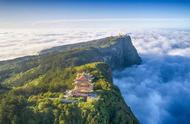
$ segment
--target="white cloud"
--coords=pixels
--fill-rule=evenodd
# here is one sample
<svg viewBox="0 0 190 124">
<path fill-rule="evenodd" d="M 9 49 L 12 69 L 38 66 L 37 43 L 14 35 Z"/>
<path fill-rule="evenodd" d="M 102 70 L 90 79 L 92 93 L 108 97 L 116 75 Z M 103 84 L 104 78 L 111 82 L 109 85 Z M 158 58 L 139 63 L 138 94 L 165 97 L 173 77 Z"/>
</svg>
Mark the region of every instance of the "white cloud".
<svg viewBox="0 0 190 124">
<path fill-rule="evenodd" d="M 186 30 L 187 31 L 175 30 L 164 30 L 158 29 L 160 30 L 146 30 L 138 32 L 134 32 L 131 34 L 133 42 L 139 53 L 146 54 L 150 53 L 153 54 L 163 54 L 174 55 L 189 56 L 188 52 L 190 47 L 190 31 Z"/>
<path fill-rule="evenodd" d="M 150 53 L 162 54 L 175 55 L 183 55 L 187 56 L 189 52 L 189 48 L 185 48 L 189 46 L 189 42 L 190 36 L 190 31 L 180 31 L 156 30 L 144 29 L 134 30 L 122 28 L 116 29 L 117 28 L 109 29 L 95 29 L 67 29 L 61 30 L 63 29 L 59 29 L 52 30 L 54 29 L 32 30 L 10 30 L 6 31 L 4 30 L 0 30 L 0 60 L 4 60 L 23 56 L 36 54 L 41 50 L 57 46 L 74 43 L 86 41 L 100 38 L 113 35 L 117 35 L 121 32 L 125 33 L 129 33 L 132 37 L 133 42 L 135 46 L 141 54 Z"/>
<path fill-rule="evenodd" d="M 181 123 L 185 124 L 189 124 L 190 122 L 189 116 L 190 112 L 190 83 L 190 53 L 190 31 L 172 30 L 152 30 L 150 31 L 138 32 L 134 32 L 130 35 L 132 35 L 133 42 L 141 56 L 143 60 L 142 64 L 138 66 L 131 67 L 119 72 L 114 72 L 114 82 L 120 89 L 126 101 L 132 109 L 142 124 L 177 124 Z"/>
<path fill-rule="evenodd" d="M 15 58 L 28 55 L 33 55 L 38 54 L 38 52 L 44 49 L 51 48 L 51 47 L 74 43 L 87 41 L 113 35 L 119 34 L 119 31 L 113 31 L 115 32 L 104 30 L 98 30 L 100 31 L 94 30 L 81 30 L 83 29 L 74 30 L 70 29 L 72 30 L 38 30 L 40 31 L 34 30 L 19 30 L 9 31 L 11 30 L 5 31 L 0 31 L 0 60 L 3 60 Z"/>
</svg>

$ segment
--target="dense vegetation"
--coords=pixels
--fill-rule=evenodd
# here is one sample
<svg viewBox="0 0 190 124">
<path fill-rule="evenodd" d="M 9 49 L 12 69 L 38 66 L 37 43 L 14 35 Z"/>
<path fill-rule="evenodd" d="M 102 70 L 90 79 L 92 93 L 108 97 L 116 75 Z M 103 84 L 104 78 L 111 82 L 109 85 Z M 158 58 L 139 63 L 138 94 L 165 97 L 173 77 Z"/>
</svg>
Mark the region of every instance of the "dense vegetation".
<svg viewBox="0 0 190 124">
<path fill-rule="evenodd" d="M 116 124 L 120 123 L 127 124 L 134 124 L 138 123 L 136 119 L 122 98 L 120 93 L 118 89 L 112 84 L 111 71 L 108 65 L 104 63 L 91 63 L 85 65 L 67 68 L 61 71 L 61 70 L 52 71 L 45 75 L 41 76 L 34 80 L 32 80 L 25 84 L 21 86 L 13 88 L 12 90 L 5 93 L 1 94 L 0 110 L 0 123 L 3 124 L 85 124 L 83 123 L 92 124 L 107 124 L 112 123 Z M 94 82 L 94 90 L 98 95 L 98 99 L 90 100 L 86 102 L 80 101 L 82 102 L 75 103 L 65 104 L 60 101 L 63 97 L 65 89 L 71 89 L 73 80 L 77 72 L 87 71 L 95 77 Z M 49 98 L 56 98 L 52 99 Z"/>
<path fill-rule="evenodd" d="M 110 37 L 104 39 L 93 41 L 95 42 L 89 42 L 64 46 L 53 49 L 42 51 L 39 56 L 32 56 L 20 58 L 14 60 L 4 61 L 0 62 L 0 124 L 85 124 L 83 123 L 90 124 L 137 124 L 138 122 L 128 106 L 125 103 L 117 87 L 113 85 L 112 80 L 111 69 L 107 58 L 111 58 L 110 60 L 116 59 L 117 62 L 113 63 L 117 65 L 125 66 L 128 65 L 119 61 L 117 54 L 111 55 L 109 51 L 119 48 L 114 46 L 119 38 L 120 41 L 126 40 L 125 38 L 115 37 Z M 66 104 L 62 102 L 64 97 L 65 91 L 73 88 L 73 81 L 77 73 L 87 71 L 95 77 L 93 81 L 94 83 L 94 89 L 99 98 L 95 99 L 90 99 L 86 102 L 82 101 L 74 103 Z M 133 63 L 139 64 L 139 61 Z"/>
</svg>

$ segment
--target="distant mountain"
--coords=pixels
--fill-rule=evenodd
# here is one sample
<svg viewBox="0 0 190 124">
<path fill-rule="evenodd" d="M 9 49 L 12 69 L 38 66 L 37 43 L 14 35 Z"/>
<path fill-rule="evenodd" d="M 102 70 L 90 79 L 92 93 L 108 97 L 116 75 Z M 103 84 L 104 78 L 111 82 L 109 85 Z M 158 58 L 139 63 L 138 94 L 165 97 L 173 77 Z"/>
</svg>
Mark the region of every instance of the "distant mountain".
<svg viewBox="0 0 190 124">
<path fill-rule="evenodd" d="M 141 60 L 135 48 L 132 44 L 131 39 L 128 35 L 123 36 L 109 37 L 97 40 L 75 44 L 56 47 L 41 51 L 38 56 L 31 56 L 0 62 L 0 76 L 1 88 L 4 92 L 1 93 L 0 112 L 0 123 L 7 124 L 11 123 L 26 124 L 36 123 L 53 124 L 59 124 L 64 123 L 69 124 L 100 123 L 105 124 L 109 123 L 122 124 L 137 124 L 138 122 L 128 106 L 125 103 L 117 87 L 113 85 L 112 80 L 111 70 L 124 68 L 136 64 L 140 64 Z M 94 90 L 98 95 L 100 99 L 91 101 L 66 104 L 61 102 L 65 93 L 65 91 L 73 88 L 73 81 L 77 73 L 82 71 L 87 71 L 95 76 L 94 85 L 95 85 Z"/>
</svg>

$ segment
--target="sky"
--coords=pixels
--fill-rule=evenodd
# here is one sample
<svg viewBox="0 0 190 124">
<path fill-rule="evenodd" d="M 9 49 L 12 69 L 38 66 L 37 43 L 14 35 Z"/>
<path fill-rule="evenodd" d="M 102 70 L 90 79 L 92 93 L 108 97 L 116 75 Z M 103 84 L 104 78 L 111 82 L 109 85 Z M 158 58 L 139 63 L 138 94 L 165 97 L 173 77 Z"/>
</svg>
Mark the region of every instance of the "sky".
<svg viewBox="0 0 190 124">
<path fill-rule="evenodd" d="M 77 27 L 76 23 L 82 27 L 88 25 L 85 23 L 90 21 L 89 25 L 93 23 L 100 23 L 107 21 L 106 24 L 116 23 L 124 23 L 125 20 L 129 24 L 131 23 L 131 19 L 134 21 L 132 25 L 139 24 L 139 20 L 141 25 L 147 20 L 150 21 L 146 23 L 154 22 L 156 20 L 165 19 L 164 23 L 168 23 L 175 22 L 177 19 L 177 24 L 180 23 L 186 24 L 188 19 L 190 18 L 190 1 L 188 0 L 92 0 L 32 0 L 2 0 L 0 3 L 0 28 L 25 28 L 48 27 L 49 23 L 52 24 L 58 25 L 59 28 L 61 22 L 63 25 L 63 27 L 68 27 L 68 23 L 74 24 L 74 27 Z M 163 20 L 160 22 L 163 23 Z"/>
</svg>

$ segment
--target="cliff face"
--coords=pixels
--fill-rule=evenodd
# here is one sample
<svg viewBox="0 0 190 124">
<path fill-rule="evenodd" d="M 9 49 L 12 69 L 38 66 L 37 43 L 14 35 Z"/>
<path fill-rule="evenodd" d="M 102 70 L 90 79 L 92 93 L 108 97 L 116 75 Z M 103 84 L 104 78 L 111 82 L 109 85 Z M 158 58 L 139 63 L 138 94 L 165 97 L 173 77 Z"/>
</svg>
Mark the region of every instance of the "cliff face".
<svg viewBox="0 0 190 124">
<path fill-rule="evenodd" d="M 104 61 L 110 65 L 111 67 L 111 68 L 115 69 L 127 67 L 135 64 L 139 64 L 141 63 L 141 59 L 138 54 L 137 51 L 133 45 L 131 41 L 131 40 L 130 36 L 124 36 L 116 39 L 117 41 L 116 43 L 112 45 L 107 48 L 101 49 L 99 49 L 102 54 Z"/>
<path fill-rule="evenodd" d="M 141 60 L 135 48 L 132 44 L 131 40 L 129 36 L 120 36 L 118 37 L 110 37 L 88 42 L 62 46 L 43 51 L 37 56 L 26 57 L 14 60 L 1 62 L 0 69 L 0 80 L 2 83 L 2 87 L 10 88 L 4 93 L 0 94 L 0 123 L 11 123 L 22 124 L 29 120 L 27 123 L 46 123 L 53 124 L 51 123 L 86 124 L 95 124 L 93 123 L 108 124 L 112 123 L 115 124 L 121 123 L 122 124 L 138 124 L 138 121 L 135 117 L 130 109 L 126 104 L 123 99 L 118 88 L 112 84 L 112 80 L 111 69 L 118 69 L 130 66 L 136 64 L 140 64 Z M 82 71 L 87 71 L 94 75 L 95 79 L 94 83 L 95 87 L 95 92 L 99 95 L 99 99 L 94 100 L 87 102 L 81 102 L 74 104 L 63 104 L 59 98 L 63 97 L 65 91 L 73 88 L 72 83 L 77 73 Z M 10 106 L 14 109 L 20 107 L 20 111 L 5 110 Z M 54 101 L 48 99 L 53 97 L 58 99 Z M 28 116 L 25 119 L 20 117 L 26 115 Z M 5 111 L 7 115 L 4 115 Z M 25 111 L 28 114 L 24 114 Z"/>
</svg>

